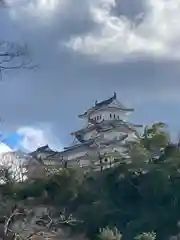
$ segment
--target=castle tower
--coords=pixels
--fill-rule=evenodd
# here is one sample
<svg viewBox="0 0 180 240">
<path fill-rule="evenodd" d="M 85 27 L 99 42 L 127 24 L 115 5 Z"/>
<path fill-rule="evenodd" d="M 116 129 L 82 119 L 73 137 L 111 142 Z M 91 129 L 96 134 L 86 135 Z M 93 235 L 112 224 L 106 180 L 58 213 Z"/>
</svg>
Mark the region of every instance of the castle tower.
<svg viewBox="0 0 180 240">
<path fill-rule="evenodd" d="M 117 99 L 116 92 L 114 95 L 106 100 L 99 102 L 96 101 L 93 107 L 89 109 L 79 116 L 79 118 L 86 120 L 85 127 L 70 134 L 75 138 L 71 146 L 65 148 L 61 155 L 68 160 L 68 165 L 73 166 L 78 162 L 81 166 L 85 167 L 90 165 L 94 161 L 99 160 L 108 162 L 110 160 L 108 154 L 109 152 L 112 157 L 114 155 L 111 153 L 119 153 L 122 157 L 126 149 L 124 146 L 126 141 L 132 141 L 136 140 L 138 136 L 137 129 L 143 127 L 140 125 L 134 124 L 127 122 L 128 115 L 134 111 L 134 109 L 128 108 L 121 104 Z"/>
</svg>

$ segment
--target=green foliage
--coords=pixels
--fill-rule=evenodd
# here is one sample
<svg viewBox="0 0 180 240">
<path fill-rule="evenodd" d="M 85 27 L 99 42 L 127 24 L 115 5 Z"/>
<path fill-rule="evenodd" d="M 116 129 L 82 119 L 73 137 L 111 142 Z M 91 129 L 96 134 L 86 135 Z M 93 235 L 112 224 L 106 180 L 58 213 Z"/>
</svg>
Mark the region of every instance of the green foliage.
<svg viewBox="0 0 180 240">
<path fill-rule="evenodd" d="M 42 196 L 43 193 L 45 188 L 45 184 L 46 184 L 43 180 L 39 180 L 39 181 L 30 182 L 26 182 L 23 184 L 19 185 L 19 187 L 17 189 L 16 194 L 16 198 L 17 200 L 21 200 L 26 199 L 30 197 L 38 197 Z"/>
<path fill-rule="evenodd" d="M 139 240 L 168 240 L 172 234 L 177 235 L 176 223 L 179 221 L 180 199 L 180 193 L 179 189 L 180 183 L 180 149 L 178 143 L 172 143 L 163 123 L 156 123 L 150 127 L 146 127 L 142 136 L 139 142 L 127 144 L 130 160 L 128 164 L 122 162 L 115 167 L 99 172 L 91 172 L 85 175 L 81 170 L 65 169 L 43 180 L 22 183 L 18 185 L 10 181 L 0 188 L 1 194 L 17 201 L 25 200 L 29 197 L 39 198 L 43 198 L 45 193 L 49 204 L 57 209 L 57 213 L 64 208 L 68 214 L 70 213 L 81 221 L 73 226 L 73 230 L 84 232 L 92 239 L 98 235 L 98 239 L 107 240 L 130 240 L 134 239 Z M 110 228 L 115 225 L 117 228 Z M 143 234 L 137 235 L 142 232 Z"/>
<path fill-rule="evenodd" d="M 144 132 L 141 139 L 141 143 L 149 152 L 152 156 L 153 158 L 154 156 L 156 157 L 160 155 L 163 148 L 165 148 L 168 144 L 170 140 L 170 137 L 167 131 L 166 130 L 166 124 L 165 124 L 161 122 L 159 123 L 155 123 L 151 126 L 149 126 L 145 127 Z"/>
<path fill-rule="evenodd" d="M 142 136 L 142 142 L 145 144 L 143 144 L 148 150 L 148 147 L 162 147 L 166 146 L 166 145 L 169 141 L 169 135 L 167 131 L 166 130 L 166 124 L 159 122 L 161 123 L 155 123 L 151 126 L 146 126 L 144 130 L 144 132 Z"/>
<path fill-rule="evenodd" d="M 83 176 L 81 172 L 76 171 L 72 169 L 63 169 L 63 170 L 59 172 L 59 173 L 52 176 L 47 180 L 45 188 L 48 194 L 48 195 L 52 200 L 55 203 L 59 205 L 68 205 L 77 198 L 78 192 L 83 180 Z"/>
</svg>

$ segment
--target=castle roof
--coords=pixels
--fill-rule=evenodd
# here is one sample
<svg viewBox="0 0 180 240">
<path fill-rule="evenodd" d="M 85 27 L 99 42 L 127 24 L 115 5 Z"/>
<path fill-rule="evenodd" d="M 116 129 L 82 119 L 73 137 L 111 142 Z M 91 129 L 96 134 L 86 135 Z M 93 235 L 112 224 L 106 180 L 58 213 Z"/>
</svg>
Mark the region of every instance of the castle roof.
<svg viewBox="0 0 180 240">
<path fill-rule="evenodd" d="M 116 100 L 117 102 L 117 96 L 115 92 L 114 91 L 114 95 L 110 98 L 107 99 L 100 102 L 96 101 L 94 106 L 82 114 L 78 116 L 81 117 L 79 118 L 87 116 L 94 111 L 96 111 L 111 104 L 112 103 Z M 118 101 L 117 108 L 118 108 L 123 111 L 133 111 L 135 110 L 131 108 L 127 108 L 119 102 Z"/>
<path fill-rule="evenodd" d="M 95 104 L 95 108 L 97 109 L 103 107 L 101 106 L 105 106 L 111 104 L 116 98 L 116 93 L 114 93 L 114 95 L 112 97 L 102 101 L 98 103 L 96 100 Z"/>
<path fill-rule="evenodd" d="M 88 146 L 86 147 L 90 148 L 89 147 L 93 149 L 95 141 L 96 141 L 95 139 L 92 139 L 82 142 L 76 144 L 69 147 L 64 148 L 64 152 L 63 150 L 62 154 L 66 152 L 81 148 L 82 147 Z M 128 136 L 128 134 L 126 135 L 127 134 L 123 135 L 118 141 L 117 139 L 113 140 L 106 140 L 104 141 L 99 145 L 108 146 L 112 144 L 115 144 L 121 142 L 123 142 Z M 97 147 L 96 145 L 95 148 Z"/>
<path fill-rule="evenodd" d="M 130 130 L 135 131 L 136 131 L 136 128 L 140 128 L 144 126 L 142 125 L 129 123 L 122 120 L 104 120 L 100 123 L 96 122 L 94 124 L 90 124 L 86 127 L 77 131 L 76 131 L 70 134 L 73 135 L 77 136 L 76 137 L 88 132 L 93 131 L 91 130 L 96 130 L 100 132 L 105 131 L 110 128 L 112 129 L 115 128 L 123 126 Z"/>
<path fill-rule="evenodd" d="M 93 142 L 92 138 L 91 140 L 86 141 L 77 143 L 77 144 L 67 147 L 65 147 L 63 152 L 70 151 L 68 150 L 73 150 L 80 147 L 84 146 L 88 146 L 92 144 Z"/>
</svg>

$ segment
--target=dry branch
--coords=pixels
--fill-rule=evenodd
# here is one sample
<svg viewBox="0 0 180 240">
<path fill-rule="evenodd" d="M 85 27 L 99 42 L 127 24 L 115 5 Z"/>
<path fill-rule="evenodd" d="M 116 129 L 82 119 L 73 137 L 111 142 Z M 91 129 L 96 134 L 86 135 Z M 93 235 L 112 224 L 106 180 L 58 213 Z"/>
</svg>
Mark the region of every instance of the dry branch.
<svg viewBox="0 0 180 240">
<path fill-rule="evenodd" d="M 32 64 L 32 60 L 29 52 L 28 49 L 27 45 L 20 45 L 19 43 L 6 41 L 0 41 L 0 72 L 2 75 L 2 72 L 6 70 L 21 69 L 19 68 L 28 69 L 33 69 L 38 67 Z"/>
<path fill-rule="evenodd" d="M 11 223 L 13 218 L 16 216 L 20 215 L 24 215 L 24 212 L 20 212 L 19 209 L 15 209 L 11 214 L 7 220 L 6 221 L 4 227 L 4 234 L 6 237 L 9 231 L 12 232 L 12 231 L 9 227 Z"/>
</svg>

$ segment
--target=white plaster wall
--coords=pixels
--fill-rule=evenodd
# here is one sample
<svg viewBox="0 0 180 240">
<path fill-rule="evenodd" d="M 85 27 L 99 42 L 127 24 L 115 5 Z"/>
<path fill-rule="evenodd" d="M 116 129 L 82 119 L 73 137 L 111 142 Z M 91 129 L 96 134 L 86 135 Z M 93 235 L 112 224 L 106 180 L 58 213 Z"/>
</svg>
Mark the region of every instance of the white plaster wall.
<svg viewBox="0 0 180 240">
<path fill-rule="evenodd" d="M 79 152 L 75 152 L 72 150 L 73 151 L 69 151 L 69 155 L 67 157 L 68 160 L 73 160 L 71 159 L 78 158 L 84 156 L 87 151 L 88 150 L 79 150 Z"/>
<path fill-rule="evenodd" d="M 68 154 L 67 152 L 67 159 L 70 160 L 84 156 L 88 151 L 88 149 L 85 149 L 81 148 L 83 149 L 78 149 L 70 151 L 69 152 Z M 122 134 L 119 132 L 111 131 L 113 132 L 105 133 L 104 134 L 105 136 L 104 137 L 109 140 L 113 140 L 116 137 L 118 137 Z M 105 153 L 103 152 L 112 151 L 114 149 L 115 149 L 121 152 L 122 151 L 125 149 L 123 147 L 114 145 L 115 146 L 106 147 L 101 149 L 100 152 Z M 127 138 L 126 141 L 131 141 L 137 139 L 136 135 L 134 133 L 130 133 Z"/>
<path fill-rule="evenodd" d="M 80 166 L 89 166 L 90 164 L 90 160 L 86 159 L 82 159 L 84 160 L 80 160 Z"/>
<path fill-rule="evenodd" d="M 118 141 L 119 139 L 119 138 L 126 134 L 127 133 L 122 132 L 118 132 L 114 130 L 112 131 L 106 132 L 103 134 L 105 139 L 110 140 L 114 140 L 116 137 Z"/>
<path fill-rule="evenodd" d="M 135 133 L 133 132 L 131 133 L 129 133 L 127 139 L 125 140 L 129 141 L 133 141 L 138 139 Z"/>
<path fill-rule="evenodd" d="M 121 138 L 123 135 L 127 134 L 130 135 L 130 140 L 133 136 L 134 138 L 134 133 L 133 133 L 127 129 L 125 128 L 123 129 L 122 127 L 122 131 L 120 128 L 119 130 L 115 129 L 111 131 L 106 132 L 99 134 L 102 138 L 104 138 L 108 140 L 114 140 L 116 137 L 118 141 L 120 137 Z M 85 134 L 84 135 L 84 140 L 91 140 L 89 139 L 93 138 L 97 136 L 97 134 L 96 130 L 94 130 Z"/>
<path fill-rule="evenodd" d="M 79 147 L 81 148 L 74 149 L 66 153 L 67 159 L 69 162 L 70 160 L 69 164 L 73 166 L 75 164 L 77 164 L 76 159 L 76 158 L 83 157 L 88 151 L 90 155 L 92 155 L 92 151 L 91 154 L 88 149 L 89 148 L 83 147 Z M 118 145 L 115 144 L 108 147 L 102 147 L 98 150 L 101 154 L 114 151 L 115 150 L 119 151 L 121 154 L 125 149 L 122 145 L 121 147 L 121 143 L 118 143 Z M 114 140 L 114 138 L 119 137 L 123 134 L 122 133 L 115 130 L 114 131 L 110 131 L 106 133 L 102 133 L 102 138 L 104 134 L 104 138 L 110 140 Z M 84 159 L 81 159 L 80 161 L 80 165 L 87 166 L 91 163 L 90 162 L 85 155 Z M 131 141 L 138 138 L 136 136 L 133 132 L 131 133 L 129 133 L 128 138 L 125 140 Z M 98 157 L 96 156 L 94 160 Z M 92 133 L 91 134 L 96 134 L 94 133 L 96 132 Z M 88 136 L 87 134 L 86 138 Z M 90 136 L 90 134 L 88 135 Z M 101 142 L 101 139 L 100 140 Z"/>
<path fill-rule="evenodd" d="M 85 167 L 90 166 L 91 162 L 90 160 L 86 158 L 85 153 L 87 153 L 87 149 L 86 151 L 81 150 L 83 151 L 79 151 L 79 153 L 72 153 L 74 152 L 69 153 L 68 160 L 68 165 L 73 167 L 74 166 L 79 166 L 80 163 L 80 166 Z M 102 155 L 103 154 L 108 152 L 119 151 L 121 153 L 125 150 L 127 150 L 122 146 L 117 146 L 113 145 L 108 147 L 102 148 L 100 148 L 99 151 Z M 81 159 L 78 165 L 77 161 L 76 163 L 76 158 L 81 157 L 83 157 L 84 155 L 84 159 Z M 95 153 L 94 158 L 94 159 L 93 158 L 93 154 L 92 156 L 92 160 L 96 160 L 97 160 L 98 163 L 98 158 L 97 157 Z M 106 158 L 109 159 L 109 158 L 110 157 Z"/>
<path fill-rule="evenodd" d="M 126 113 L 122 111 L 121 111 L 118 109 L 113 108 L 111 109 L 112 108 L 105 110 L 99 110 L 95 112 L 90 115 L 90 118 L 94 119 L 98 116 L 101 116 L 101 119 L 100 117 L 98 121 L 97 119 L 97 122 L 101 122 L 103 119 L 106 120 L 111 120 L 116 119 L 125 120 L 123 121 L 127 120 L 127 116 L 128 117 Z M 115 113 L 115 117 L 114 119 L 114 115 Z M 111 113 L 111 118 L 110 116 Z"/>
<path fill-rule="evenodd" d="M 94 130 L 85 134 L 84 135 L 84 139 L 85 141 L 95 137 L 97 134 L 96 130 Z"/>
<path fill-rule="evenodd" d="M 122 135 L 127 134 L 127 131 L 121 131 L 113 130 L 111 131 L 105 132 L 100 134 L 101 137 L 106 139 L 109 140 L 115 140 L 113 139 L 117 138 L 117 141 Z M 84 140 L 91 140 L 89 139 L 94 138 L 98 135 L 97 134 L 96 130 L 94 130 L 85 134 L 84 135 Z"/>
</svg>

